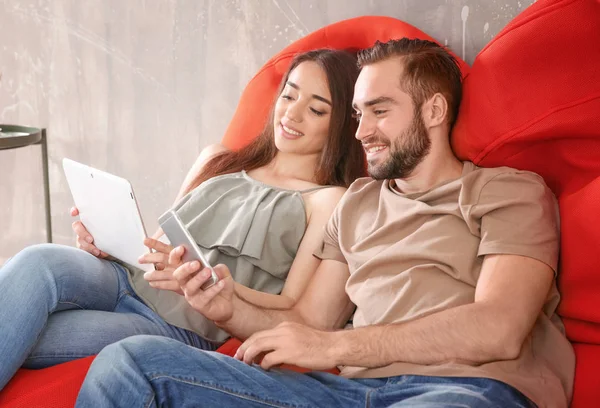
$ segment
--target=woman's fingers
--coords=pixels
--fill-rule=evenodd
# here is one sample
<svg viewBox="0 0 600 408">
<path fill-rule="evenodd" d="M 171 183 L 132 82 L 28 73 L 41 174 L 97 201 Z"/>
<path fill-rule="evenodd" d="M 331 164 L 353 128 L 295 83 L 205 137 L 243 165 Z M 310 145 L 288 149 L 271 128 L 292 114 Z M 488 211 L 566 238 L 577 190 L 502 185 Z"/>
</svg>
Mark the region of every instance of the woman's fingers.
<svg viewBox="0 0 600 408">
<path fill-rule="evenodd" d="M 169 258 L 168 260 L 168 255 L 161 252 L 151 252 L 153 253 L 148 253 L 144 254 L 138 258 L 138 262 L 141 264 L 158 264 L 156 263 L 168 264 Z"/>
<path fill-rule="evenodd" d="M 168 260 L 169 264 L 174 265 L 180 265 L 182 262 L 182 257 L 184 253 L 185 250 L 183 246 L 179 246 L 171 250 L 169 254 Z"/>
<path fill-rule="evenodd" d="M 87 230 L 81 221 L 80 222 L 79 220 L 72 223 L 72 228 L 76 234 L 79 239 L 83 240 L 88 243 L 93 243 L 93 238 L 89 232 Z"/>
<path fill-rule="evenodd" d="M 178 285 L 177 281 L 173 279 L 173 271 L 172 269 L 169 269 L 165 270 L 157 270 L 146 272 L 143 276 L 145 280 L 150 281 L 164 281 L 162 280 L 168 281 L 166 280 L 171 281 Z"/>
<path fill-rule="evenodd" d="M 173 247 L 160 241 L 153 238 L 145 238 L 144 241 L 144 245 L 159 252 L 166 254 L 170 253 L 173 249 Z"/>
<path fill-rule="evenodd" d="M 181 295 L 185 295 L 184 294 L 181 288 L 176 281 L 169 280 L 171 281 L 155 281 L 149 282 L 150 286 L 156 289 L 167 290 L 175 292 Z"/>
</svg>

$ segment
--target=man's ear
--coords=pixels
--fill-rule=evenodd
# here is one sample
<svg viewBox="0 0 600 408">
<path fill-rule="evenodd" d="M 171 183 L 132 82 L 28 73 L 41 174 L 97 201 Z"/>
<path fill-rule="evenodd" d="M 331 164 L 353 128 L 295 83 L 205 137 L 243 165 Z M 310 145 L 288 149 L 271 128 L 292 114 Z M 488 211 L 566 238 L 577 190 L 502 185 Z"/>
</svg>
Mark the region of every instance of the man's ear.
<svg viewBox="0 0 600 408">
<path fill-rule="evenodd" d="M 423 111 L 422 113 L 424 122 L 427 128 L 439 126 L 444 123 L 448 114 L 448 104 L 445 97 L 440 93 L 435 93 L 423 106 Z"/>
</svg>

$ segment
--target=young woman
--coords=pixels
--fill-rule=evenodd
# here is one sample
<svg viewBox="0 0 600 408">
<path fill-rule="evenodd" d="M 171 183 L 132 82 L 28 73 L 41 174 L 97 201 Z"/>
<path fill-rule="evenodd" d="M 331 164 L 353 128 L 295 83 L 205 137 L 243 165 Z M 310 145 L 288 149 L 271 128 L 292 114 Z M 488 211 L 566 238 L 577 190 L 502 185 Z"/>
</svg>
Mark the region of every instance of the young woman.
<svg viewBox="0 0 600 408">
<path fill-rule="evenodd" d="M 355 128 L 351 105 L 354 84 L 358 71 L 354 56 L 345 52 L 330 50 L 315 50 L 297 56 L 285 75 L 265 129 L 249 146 L 233 153 L 215 145 L 205 149 L 188 175 L 174 208 L 212 264 L 226 264 L 234 278 L 236 292 L 250 302 L 270 307 L 288 306 L 302 294 L 320 261 L 311 255 L 321 241 L 323 228 L 345 189 L 365 169 L 362 148 L 354 138 Z M 10 259 L 0 270 L 0 331 L 4 340 L 0 343 L 0 390 L 20 367 L 40 368 L 98 353 L 104 346 L 133 335 L 154 334 L 173 338 L 195 347 L 213 350 L 229 336 L 188 304 L 172 274 L 181 264 L 169 245 L 154 239 L 147 239 L 146 244 L 157 251 L 141 257 L 140 262 L 155 263 L 156 270 L 146 274 L 117 260 L 108 258 L 94 246 L 93 239 L 79 221 L 74 225 L 80 249 L 56 245 L 39 245 L 27 248 Z"/>
</svg>

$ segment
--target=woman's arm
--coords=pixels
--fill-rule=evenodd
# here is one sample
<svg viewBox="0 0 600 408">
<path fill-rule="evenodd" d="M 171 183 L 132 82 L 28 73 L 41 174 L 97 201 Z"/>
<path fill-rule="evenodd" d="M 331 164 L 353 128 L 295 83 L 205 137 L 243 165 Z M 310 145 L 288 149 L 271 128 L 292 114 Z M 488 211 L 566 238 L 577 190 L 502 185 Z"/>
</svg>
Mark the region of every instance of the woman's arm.
<svg viewBox="0 0 600 408">
<path fill-rule="evenodd" d="M 280 295 L 274 295 L 254 290 L 239 284 L 235 283 L 235 293 L 248 302 L 261 307 L 273 309 L 289 309 L 295 304 L 308 285 L 321 261 L 312 255 L 321 246 L 325 226 L 346 189 L 341 187 L 333 187 L 314 192 L 305 197 L 305 201 L 309 210 L 309 218 L 307 228 L 291 267 L 283 289 Z"/>
<path fill-rule="evenodd" d="M 219 153 L 227 151 L 227 148 L 220 144 L 213 144 L 204 148 L 187 174 L 176 197 L 175 203 L 183 197 L 191 184 L 198 174 L 200 174 L 207 162 Z M 153 234 L 152 238 L 157 239 L 164 234 L 161 228 L 157 228 L 159 229 Z"/>
<path fill-rule="evenodd" d="M 175 200 L 175 202 L 179 201 L 185 194 L 185 193 L 193 181 L 202 171 L 207 162 L 218 154 L 229 150 L 226 147 L 220 144 L 213 144 L 204 148 L 187 174 L 183 182 L 179 192 Z"/>
</svg>

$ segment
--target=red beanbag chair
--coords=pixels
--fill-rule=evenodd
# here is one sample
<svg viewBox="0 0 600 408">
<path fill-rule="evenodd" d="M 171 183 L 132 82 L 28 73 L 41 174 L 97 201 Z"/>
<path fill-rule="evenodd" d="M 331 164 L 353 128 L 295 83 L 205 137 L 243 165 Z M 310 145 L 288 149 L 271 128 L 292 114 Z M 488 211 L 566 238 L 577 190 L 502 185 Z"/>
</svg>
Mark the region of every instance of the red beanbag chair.
<svg viewBox="0 0 600 408">
<path fill-rule="evenodd" d="M 410 37 L 433 40 L 432 38 L 414 27 L 396 19 L 385 17 L 360 17 L 336 23 L 321 29 L 295 42 L 277 54 L 267 62 L 245 88 L 236 111 L 223 138 L 222 143 L 231 149 L 237 149 L 249 143 L 263 128 L 279 84 L 289 64 L 296 53 L 318 48 L 350 49 L 355 50 L 368 47 L 374 44 L 376 40 L 385 41 L 394 38 Z M 77 394 L 93 358 L 92 357 L 41 370 L 27 370 L 21 369 L 0 394 L 0 408 L 38 407 L 43 408 L 66 408 L 74 405 Z M 232 339 L 217 351 L 233 356 L 239 345 L 239 340 Z M 468 73 L 469 67 L 459 59 L 464 76 Z M 303 372 L 308 370 L 296 367 L 286 366 L 286 368 Z M 334 368 L 331 372 L 338 373 Z"/>
<path fill-rule="evenodd" d="M 540 0 L 525 10 L 510 23 L 477 55 L 470 74 L 463 84 L 463 98 L 453 134 L 453 147 L 457 155 L 485 167 L 506 165 L 539 173 L 558 195 L 566 189 L 577 190 L 600 174 L 600 146 L 598 142 L 600 102 L 600 3 L 596 0 Z"/>
<path fill-rule="evenodd" d="M 600 403 L 600 378 L 597 374 L 600 362 L 600 232 L 597 227 L 600 216 L 600 2 L 596 0 L 544 0 L 535 3 L 516 18 L 479 53 L 463 86 L 464 96 L 452 137 L 454 151 L 463 159 L 468 159 L 485 168 L 504 165 L 536 172 L 544 177 L 559 199 L 561 218 L 561 259 L 559 268 L 559 289 L 563 298 L 558 311 L 564 321 L 568 339 L 585 344 L 575 344 L 577 363 L 572 407 L 581 408 L 596 406 Z"/>
<path fill-rule="evenodd" d="M 94 358 L 94 356 L 76 360 L 41 370 L 35 370 L 21 369 L 0 394 L 0 407 L 4 408 L 65 407 L 73 407 L 80 387 Z"/>
<path fill-rule="evenodd" d="M 598 270 L 600 266 L 600 232 L 597 228 L 600 224 L 600 176 L 573 194 L 562 194 L 559 200 L 562 226 L 561 269 L 560 284 L 562 299 L 559 310 L 566 328 L 569 338 L 573 341 L 600 345 L 600 274 Z"/>
</svg>

